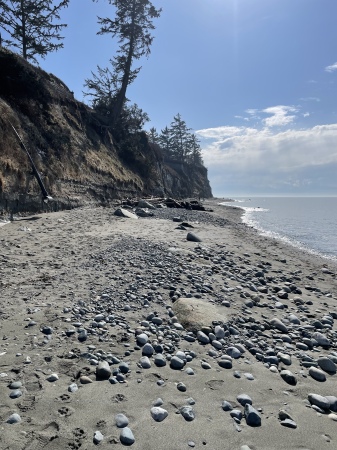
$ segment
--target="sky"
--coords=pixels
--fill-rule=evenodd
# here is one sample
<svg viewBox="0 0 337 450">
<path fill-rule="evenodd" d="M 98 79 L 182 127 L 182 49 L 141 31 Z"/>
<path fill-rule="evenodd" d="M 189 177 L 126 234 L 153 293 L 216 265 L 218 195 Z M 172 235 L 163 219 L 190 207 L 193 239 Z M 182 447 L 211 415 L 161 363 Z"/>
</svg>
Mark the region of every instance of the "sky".
<svg viewBox="0 0 337 450">
<path fill-rule="evenodd" d="M 179 113 L 200 139 L 204 161 L 214 196 L 295 195 L 337 195 L 337 0 L 151 0 L 155 7 L 162 8 L 161 18 L 155 20 L 154 40 L 149 58 L 140 62 L 142 69 L 127 93 L 128 98 L 149 114 L 150 121 L 145 128 L 155 127 L 159 131 L 172 122 L 173 116 Z M 106 67 L 118 48 L 118 41 L 108 36 L 98 36 L 97 16 L 114 18 L 114 10 L 107 0 L 70 0 L 70 6 L 61 13 L 62 19 L 68 26 L 64 33 L 64 49 L 49 55 L 39 63 L 43 69 L 61 78 L 75 94 L 78 100 L 88 102 L 88 98 L 83 96 L 84 80 L 91 77 L 97 66 Z"/>
</svg>

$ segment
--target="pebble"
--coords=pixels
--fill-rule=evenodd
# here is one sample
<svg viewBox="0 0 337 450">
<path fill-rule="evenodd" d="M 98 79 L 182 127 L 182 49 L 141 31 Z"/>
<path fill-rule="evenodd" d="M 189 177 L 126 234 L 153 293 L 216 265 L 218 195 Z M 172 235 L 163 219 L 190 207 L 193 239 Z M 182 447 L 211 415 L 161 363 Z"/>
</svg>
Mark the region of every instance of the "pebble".
<svg viewBox="0 0 337 450">
<path fill-rule="evenodd" d="M 157 422 L 162 422 L 168 415 L 168 411 L 160 407 L 155 407 L 157 406 L 153 407 L 150 410 L 152 418 Z"/>
<path fill-rule="evenodd" d="M 118 428 L 122 428 L 127 427 L 127 426 L 129 423 L 129 421 L 127 417 L 123 414 L 120 413 L 115 415 L 115 421 L 116 425 Z"/>
<path fill-rule="evenodd" d="M 100 431 L 95 431 L 94 433 L 93 440 L 94 444 L 98 445 L 99 444 L 104 440 L 104 437 Z"/>
<path fill-rule="evenodd" d="M 222 403 L 222 409 L 225 411 L 229 411 L 233 410 L 233 407 L 230 402 L 224 400 Z"/>
<path fill-rule="evenodd" d="M 180 370 L 184 367 L 185 363 L 186 362 L 177 356 L 173 356 L 170 361 L 170 367 L 175 370 Z"/>
<path fill-rule="evenodd" d="M 75 383 L 73 383 L 69 385 L 68 388 L 68 392 L 74 393 L 75 392 L 79 390 L 77 389 L 79 389 L 77 384 Z"/>
<path fill-rule="evenodd" d="M 144 333 L 140 333 L 142 334 L 137 335 L 136 339 L 138 344 L 141 345 L 145 345 L 148 341 L 149 337 Z"/>
<path fill-rule="evenodd" d="M 329 400 L 325 397 L 318 394 L 310 393 L 308 395 L 308 399 L 311 405 L 315 405 L 322 409 L 327 410 L 330 408 L 330 404 Z"/>
<path fill-rule="evenodd" d="M 321 370 L 313 366 L 309 368 L 309 373 L 311 377 L 317 381 L 323 382 L 326 381 L 326 377 L 325 373 Z"/>
<path fill-rule="evenodd" d="M 295 423 L 294 421 L 289 419 L 285 419 L 280 422 L 282 426 L 284 426 L 290 428 L 296 429 L 297 427 L 296 421 Z"/>
<path fill-rule="evenodd" d="M 197 337 L 198 341 L 202 344 L 208 344 L 210 341 L 209 337 L 203 332 L 199 330 L 197 333 Z"/>
<path fill-rule="evenodd" d="M 297 380 L 295 376 L 291 371 L 287 370 L 282 370 L 280 373 L 280 375 L 284 381 L 290 385 L 294 386 L 297 384 Z"/>
<path fill-rule="evenodd" d="M 112 372 L 109 365 L 107 361 L 100 361 L 96 368 L 96 379 L 97 381 L 108 380 L 110 377 L 112 373 Z"/>
<path fill-rule="evenodd" d="M 135 439 L 133 434 L 130 428 L 126 427 L 122 429 L 120 435 L 120 442 L 124 445 L 130 446 L 131 445 L 135 442 Z"/>
<path fill-rule="evenodd" d="M 192 407 L 190 406 L 184 406 L 179 410 L 181 415 L 183 416 L 186 421 L 193 421 L 195 418 L 195 413 Z"/>
<path fill-rule="evenodd" d="M 140 366 L 145 369 L 147 369 L 151 368 L 151 364 L 150 359 L 146 356 L 142 356 L 139 361 Z"/>
<path fill-rule="evenodd" d="M 279 319 L 278 318 L 274 318 L 270 320 L 270 325 L 271 325 L 283 333 L 288 333 L 288 329 L 284 323 Z"/>
<path fill-rule="evenodd" d="M 182 392 L 186 392 L 187 389 L 184 383 L 180 382 L 177 385 L 177 389 Z"/>
<path fill-rule="evenodd" d="M 318 358 L 317 362 L 320 368 L 324 371 L 330 374 L 335 374 L 336 372 L 336 365 L 332 360 L 327 357 L 321 357 L 319 358 Z"/>
<path fill-rule="evenodd" d="M 22 391 L 18 389 L 16 390 L 12 390 L 10 393 L 9 397 L 13 399 L 18 398 L 22 396 Z"/>
<path fill-rule="evenodd" d="M 246 406 L 244 405 L 248 404 L 252 405 L 252 401 L 251 397 L 246 394 L 240 394 L 237 396 L 237 400 L 242 406 Z"/>
<path fill-rule="evenodd" d="M 79 379 L 81 384 L 86 384 L 93 383 L 93 380 L 89 377 L 84 375 L 79 378 L 81 379 Z"/>
<path fill-rule="evenodd" d="M 247 403 L 246 402 L 244 412 L 247 425 L 252 426 L 261 426 L 261 418 L 258 412 L 251 404 Z"/>
<path fill-rule="evenodd" d="M 11 424 L 15 424 L 21 422 L 22 419 L 21 418 L 19 414 L 15 413 L 14 413 L 10 416 L 9 416 L 6 422 L 7 423 Z"/>
<path fill-rule="evenodd" d="M 232 358 L 237 359 L 241 357 L 241 352 L 235 347 L 229 347 L 226 349 L 226 353 Z"/>
<path fill-rule="evenodd" d="M 166 360 L 165 356 L 160 353 L 161 354 L 157 354 L 154 359 L 154 364 L 158 367 L 162 367 L 166 365 Z"/>
</svg>

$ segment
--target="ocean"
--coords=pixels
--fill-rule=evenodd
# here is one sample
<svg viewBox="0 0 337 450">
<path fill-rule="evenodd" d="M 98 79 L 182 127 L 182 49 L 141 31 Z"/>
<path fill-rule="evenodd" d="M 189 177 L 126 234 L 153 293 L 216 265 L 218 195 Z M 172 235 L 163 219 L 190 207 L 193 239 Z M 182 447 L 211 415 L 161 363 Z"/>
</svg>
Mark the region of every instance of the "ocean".
<svg viewBox="0 0 337 450">
<path fill-rule="evenodd" d="M 331 260 L 337 261 L 337 197 L 249 197 L 244 198 L 234 198 L 232 202 L 224 202 L 220 204 L 238 207 L 244 209 L 243 222 L 257 229 L 263 235 L 280 240 L 304 250 L 318 255 Z"/>
</svg>

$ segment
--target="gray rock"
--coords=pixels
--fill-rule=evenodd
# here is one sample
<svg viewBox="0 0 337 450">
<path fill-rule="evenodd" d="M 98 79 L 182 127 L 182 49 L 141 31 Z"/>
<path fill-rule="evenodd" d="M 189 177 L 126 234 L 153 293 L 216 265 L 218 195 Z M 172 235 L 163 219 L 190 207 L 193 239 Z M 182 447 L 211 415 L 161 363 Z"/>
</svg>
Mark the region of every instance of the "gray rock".
<svg viewBox="0 0 337 450">
<path fill-rule="evenodd" d="M 255 427 L 261 426 L 261 418 L 257 410 L 250 404 L 246 403 L 245 406 L 245 417 L 247 425 Z"/>
<path fill-rule="evenodd" d="M 157 367 L 164 367 L 166 364 L 166 360 L 165 356 L 161 354 L 157 354 L 154 359 L 154 362 Z"/>
<path fill-rule="evenodd" d="M 140 366 L 145 369 L 147 369 L 151 368 L 151 363 L 148 357 L 146 356 L 142 356 L 139 361 Z"/>
<path fill-rule="evenodd" d="M 116 425 L 118 428 L 122 428 L 127 427 L 128 423 L 129 425 L 129 421 L 128 419 L 125 415 L 120 413 L 115 416 L 115 421 Z"/>
<path fill-rule="evenodd" d="M 9 386 L 10 389 L 20 389 L 22 387 L 22 383 L 19 381 L 16 381 L 12 382 Z"/>
<path fill-rule="evenodd" d="M 226 401 L 223 401 L 222 404 L 222 409 L 225 411 L 230 411 L 234 408 L 233 407 L 230 402 Z"/>
<path fill-rule="evenodd" d="M 130 428 L 126 427 L 122 429 L 120 435 L 120 442 L 124 445 L 131 446 L 135 441 L 134 435 L 133 434 Z"/>
<path fill-rule="evenodd" d="M 197 333 L 197 338 L 200 343 L 204 344 L 208 344 L 210 341 L 209 337 L 203 332 L 199 330 Z"/>
<path fill-rule="evenodd" d="M 58 380 L 59 378 L 57 374 L 55 373 L 54 373 L 50 375 L 45 379 L 50 382 L 54 382 Z"/>
<path fill-rule="evenodd" d="M 237 409 L 232 409 L 230 412 L 230 416 L 240 421 L 242 420 L 243 415 L 241 411 Z"/>
<path fill-rule="evenodd" d="M 237 401 L 243 406 L 246 406 L 244 405 L 248 404 L 252 405 L 252 399 L 246 394 L 239 394 L 237 397 Z"/>
<path fill-rule="evenodd" d="M 184 406 L 179 410 L 181 415 L 183 416 L 186 421 L 193 421 L 195 418 L 195 413 L 192 407 L 190 406 Z"/>
<path fill-rule="evenodd" d="M 297 427 L 297 423 L 290 419 L 285 419 L 280 422 L 282 426 L 284 426 L 289 428 L 296 429 Z"/>
<path fill-rule="evenodd" d="M 231 369 L 232 367 L 232 361 L 228 359 L 221 359 L 219 360 L 218 361 L 218 365 L 223 368 L 227 369 Z"/>
<path fill-rule="evenodd" d="M 288 329 L 284 323 L 279 319 L 278 318 L 274 318 L 269 321 L 270 325 L 274 327 L 280 331 L 284 333 L 288 333 Z"/>
<path fill-rule="evenodd" d="M 333 396 L 326 396 L 326 397 L 328 400 L 330 404 L 330 410 L 334 412 L 337 412 L 337 397 Z"/>
<path fill-rule="evenodd" d="M 146 343 L 143 347 L 142 350 L 142 354 L 145 356 L 152 356 L 154 352 L 154 348 L 153 347 L 150 343 Z"/>
<path fill-rule="evenodd" d="M 168 416 L 168 412 L 164 409 L 159 407 L 152 407 L 150 411 L 151 413 L 152 418 L 157 422 L 161 422 Z"/>
<path fill-rule="evenodd" d="M 9 397 L 13 399 L 18 398 L 22 396 L 22 391 L 18 389 L 14 390 L 12 390 L 9 395 Z"/>
<path fill-rule="evenodd" d="M 123 208 L 117 208 L 114 213 L 114 215 L 121 217 L 123 217 L 133 219 L 138 219 L 138 216 L 127 210 Z"/>
<path fill-rule="evenodd" d="M 182 392 L 186 392 L 187 389 L 184 383 L 180 382 L 177 385 L 177 389 Z"/>
<path fill-rule="evenodd" d="M 317 381 L 323 382 L 326 381 L 326 377 L 325 373 L 321 370 L 313 366 L 309 368 L 309 373 L 311 377 Z"/>
<path fill-rule="evenodd" d="M 317 362 L 320 368 L 324 371 L 330 374 L 335 374 L 336 372 L 336 365 L 332 360 L 327 357 L 321 357 L 319 358 L 318 358 Z"/>
<path fill-rule="evenodd" d="M 68 392 L 74 393 L 75 392 L 79 390 L 77 389 L 79 389 L 77 384 L 75 383 L 73 383 L 69 385 L 68 388 Z"/>
<path fill-rule="evenodd" d="M 277 355 L 278 359 L 284 364 L 289 366 L 290 365 L 292 364 L 291 357 L 290 355 L 280 352 Z"/>
<path fill-rule="evenodd" d="M 294 386 L 297 384 L 297 380 L 295 376 L 291 371 L 287 370 L 283 370 L 280 372 L 280 376 L 284 379 L 283 380 L 290 385 Z"/>
<path fill-rule="evenodd" d="M 311 393 L 308 394 L 308 399 L 311 405 L 315 405 L 324 410 L 326 410 L 330 409 L 330 404 L 329 400 L 325 397 L 317 394 Z"/>
<path fill-rule="evenodd" d="M 15 413 L 14 413 L 7 419 L 6 423 L 13 424 L 15 424 L 21 422 L 21 418 L 19 414 Z"/>
<path fill-rule="evenodd" d="M 130 369 L 128 363 L 124 362 L 122 362 L 119 366 L 119 368 L 120 372 L 124 374 L 128 373 Z"/>
<path fill-rule="evenodd" d="M 96 445 L 100 444 L 104 439 L 104 437 L 100 431 L 95 431 L 94 434 L 93 439 L 93 443 Z"/>
<path fill-rule="evenodd" d="M 319 332 L 315 332 L 314 334 L 313 332 L 312 338 L 316 340 L 318 344 L 318 345 L 323 346 L 325 347 L 330 346 L 330 341 L 324 334 Z"/>
<path fill-rule="evenodd" d="M 109 365 L 107 361 L 101 361 L 96 368 L 96 379 L 97 381 L 108 380 L 110 377 L 112 373 L 112 372 Z"/>
<path fill-rule="evenodd" d="M 136 339 L 138 344 L 143 346 L 144 345 L 147 343 L 149 338 L 147 334 L 143 333 L 142 333 L 138 335 L 137 334 Z"/>
<path fill-rule="evenodd" d="M 181 370 L 185 365 L 185 361 L 181 359 L 177 356 L 173 356 L 170 361 L 170 367 L 175 370 Z"/>
<path fill-rule="evenodd" d="M 233 346 L 226 348 L 226 353 L 232 358 L 237 359 L 241 357 L 241 353 L 240 350 Z"/>
<path fill-rule="evenodd" d="M 186 238 L 188 241 L 197 242 L 202 242 L 202 241 L 198 236 L 191 232 L 188 232 Z"/>
</svg>

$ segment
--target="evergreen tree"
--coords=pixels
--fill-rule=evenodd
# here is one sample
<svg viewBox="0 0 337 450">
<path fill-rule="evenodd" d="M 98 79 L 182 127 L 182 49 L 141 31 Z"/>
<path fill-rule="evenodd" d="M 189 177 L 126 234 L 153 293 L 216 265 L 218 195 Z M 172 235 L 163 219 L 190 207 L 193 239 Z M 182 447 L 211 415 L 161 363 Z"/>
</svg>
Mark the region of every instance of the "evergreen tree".
<svg viewBox="0 0 337 450">
<path fill-rule="evenodd" d="M 150 143 L 157 144 L 159 143 L 159 136 L 157 132 L 156 128 L 152 127 L 147 134 L 148 138 Z"/>
<path fill-rule="evenodd" d="M 203 165 L 203 161 L 202 157 L 201 152 L 200 142 L 195 134 L 191 134 L 189 140 L 188 144 L 189 150 L 189 162 L 193 165 Z"/>
<path fill-rule="evenodd" d="M 68 25 L 57 23 L 60 18 L 60 10 L 68 5 L 70 0 L 64 0 L 55 5 L 53 0 L 0 0 L 0 26 L 9 34 L 9 39 L 4 39 L 3 42 L 20 50 L 21 54 L 26 59 L 31 59 L 36 61 L 36 55 L 44 58 L 49 52 L 56 51 L 63 47 L 62 38 L 60 31 Z"/>
<path fill-rule="evenodd" d="M 172 139 L 171 137 L 172 143 L 171 141 L 172 147 L 173 155 L 178 159 L 182 161 L 186 161 L 190 153 L 189 141 L 191 133 L 190 132 L 191 129 L 187 127 L 186 122 L 182 119 L 180 114 L 178 113 L 174 118 L 170 128 Z"/>
<path fill-rule="evenodd" d="M 171 130 L 166 126 L 162 131 L 161 129 L 161 133 L 159 136 L 159 144 L 162 149 L 163 150 L 165 155 L 169 158 L 173 157 L 172 138 Z"/>
<path fill-rule="evenodd" d="M 128 85 L 133 81 L 141 68 L 132 69 L 133 62 L 144 56 L 148 57 L 150 53 L 150 47 L 153 41 L 153 37 L 150 32 L 155 28 L 153 24 L 153 19 L 160 16 L 161 9 L 156 9 L 149 0 L 108 0 L 108 2 L 116 8 L 116 16 L 114 20 L 107 18 L 99 18 L 98 22 L 101 26 L 100 30 L 97 34 L 110 34 L 114 37 L 118 36 L 120 46 L 116 56 L 114 57 L 113 62 L 116 78 L 119 82 L 112 111 L 112 125 L 116 124 L 122 112 L 126 99 L 126 93 Z"/>
<path fill-rule="evenodd" d="M 85 79 L 85 85 L 89 90 L 89 92 L 84 92 L 84 95 L 92 98 L 91 103 L 93 107 L 101 112 L 101 113 L 110 114 L 112 107 L 113 103 L 115 99 L 118 88 L 118 79 L 116 74 L 108 68 L 102 68 L 99 66 L 97 66 L 97 74 L 92 72 L 92 79 Z"/>
</svg>

